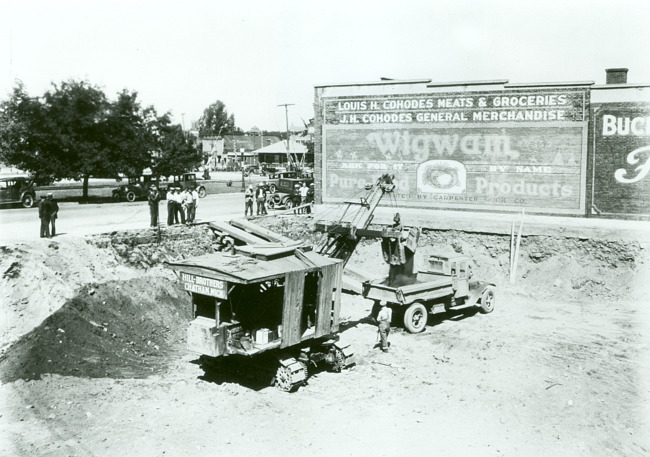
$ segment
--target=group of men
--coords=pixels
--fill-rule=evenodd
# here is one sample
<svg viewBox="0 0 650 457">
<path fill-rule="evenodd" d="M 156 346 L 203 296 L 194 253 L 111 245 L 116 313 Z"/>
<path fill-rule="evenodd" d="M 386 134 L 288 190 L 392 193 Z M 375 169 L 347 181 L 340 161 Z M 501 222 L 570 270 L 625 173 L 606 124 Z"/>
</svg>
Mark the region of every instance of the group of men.
<svg viewBox="0 0 650 457">
<path fill-rule="evenodd" d="M 258 216 L 267 214 L 266 208 L 267 192 L 266 188 L 267 188 L 266 182 L 261 182 L 257 184 L 257 189 L 254 189 L 252 184 L 246 189 L 244 197 L 245 203 L 245 216 L 253 216 L 253 202 L 257 201 L 257 211 L 256 213 Z M 291 194 L 291 198 L 295 206 L 301 206 L 307 204 L 310 189 L 304 181 L 300 185 L 296 184 L 293 193 Z M 310 213 L 312 209 L 309 207 L 304 207 L 297 211 L 303 214 L 303 212 Z"/>
<path fill-rule="evenodd" d="M 178 188 L 171 188 L 169 191 L 167 206 L 167 225 L 169 226 L 180 223 L 183 224 L 189 224 L 194 222 L 196 213 L 196 209 L 198 205 L 199 195 L 195 185 L 191 190 L 186 188 L 182 189 Z"/>
<path fill-rule="evenodd" d="M 39 217 L 41 221 L 40 230 L 40 238 L 50 238 L 56 236 L 56 220 L 58 216 L 59 206 L 55 199 L 53 197 L 53 193 L 47 193 L 47 196 L 41 195 L 38 205 L 39 211 Z"/>
<path fill-rule="evenodd" d="M 266 183 L 259 182 L 256 189 L 254 191 L 253 185 L 249 185 L 245 192 L 245 216 L 249 216 L 249 210 L 251 217 L 253 214 L 253 200 L 257 201 L 257 214 L 258 216 L 267 214 L 266 207 L 267 192 L 266 187 Z"/>
<path fill-rule="evenodd" d="M 292 197 L 294 200 L 294 206 L 303 206 L 303 207 L 294 212 L 301 213 L 311 213 L 311 206 L 305 206 L 308 202 L 308 197 L 310 189 L 304 181 L 300 185 L 296 184 Z"/>
<path fill-rule="evenodd" d="M 189 224 L 195 222 L 196 213 L 196 209 L 198 205 L 199 195 L 195 185 L 192 189 L 171 187 L 168 191 L 167 200 L 167 212 L 168 210 L 167 225 L 169 226 L 180 223 L 183 224 Z M 162 197 L 160 192 L 155 185 L 151 185 L 149 189 L 148 202 L 150 210 L 150 227 L 155 229 L 158 225 L 159 211 L 159 203 Z"/>
</svg>

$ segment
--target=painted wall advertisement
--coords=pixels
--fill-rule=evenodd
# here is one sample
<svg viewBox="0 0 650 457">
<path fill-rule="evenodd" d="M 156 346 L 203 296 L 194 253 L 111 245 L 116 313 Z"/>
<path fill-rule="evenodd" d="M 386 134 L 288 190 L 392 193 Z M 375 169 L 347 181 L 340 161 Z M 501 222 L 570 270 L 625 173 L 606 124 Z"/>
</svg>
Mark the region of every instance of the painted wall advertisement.
<svg viewBox="0 0 650 457">
<path fill-rule="evenodd" d="M 413 206 L 516 210 L 528 208 L 541 213 L 584 214 L 587 132 L 585 109 L 587 93 L 584 89 L 549 90 L 471 93 L 441 93 L 414 95 L 324 98 L 323 157 L 323 201 L 330 202 L 348 198 L 384 173 L 394 174 L 396 183 L 395 198 L 403 206 Z"/>
<path fill-rule="evenodd" d="M 593 211 L 600 214 L 637 215 L 650 215 L 650 108 L 647 104 L 613 103 L 593 104 L 595 126 L 594 131 L 594 166 Z"/>
</svg>

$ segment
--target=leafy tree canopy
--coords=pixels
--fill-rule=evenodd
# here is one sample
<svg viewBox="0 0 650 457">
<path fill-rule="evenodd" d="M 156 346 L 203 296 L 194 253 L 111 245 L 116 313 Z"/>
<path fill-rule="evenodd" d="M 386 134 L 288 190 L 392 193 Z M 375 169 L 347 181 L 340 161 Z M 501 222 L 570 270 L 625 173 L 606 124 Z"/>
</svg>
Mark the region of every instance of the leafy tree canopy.
<svg viewBox="0 0 650 457">
<path fill-rule="evenodd" d="M 199 136 L 202 138 L 208 136 L 216 136 L 229 134 L 240 133 L 242 130 L 235 127 L 234 114 L 228 115 L 225 105 L 222 101 L 218 100 L 205 109 L 198 123 L 199 129 Z"/>
<path fill-rule="evenodd" d="M 168 176 L 180 174 L 190 171 L 196 168 L 203 162 L 204 158 L 197 144 L 194 144 L 193 140 L 184 133 L 180 125 L 171 123 L 169 114 L 165 114 L 157 119 L 156 124 L 156 130 L 158 134 L 158 148 L 153 158 L 153 174 L 161 176 Z"/>
</svg>

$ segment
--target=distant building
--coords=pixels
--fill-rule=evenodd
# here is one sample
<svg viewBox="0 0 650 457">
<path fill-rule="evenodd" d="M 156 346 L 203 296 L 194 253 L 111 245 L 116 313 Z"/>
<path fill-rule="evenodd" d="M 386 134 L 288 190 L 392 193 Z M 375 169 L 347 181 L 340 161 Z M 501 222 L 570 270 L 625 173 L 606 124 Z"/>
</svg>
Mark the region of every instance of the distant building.
<svg viewBox="0 0 650 457">
<path fill-rule="evenodd" d="M 281 140 L 276 136 L 266 136 L 261 133 L 254 135 L 238 135 L 208 136 L 201 138 L 202 151 L 208 155 L 207 166 L 212 169 L 222 169 L 230 167 L 236 167 L 241 161 L 242 155 L 246 164 L 253 164 L 257 163 L 256 155 L 252 152 Z"/>
<path fill-rule="evenodd" d="M 257 163 L 279 166 L 285 166 L 290 160 L 299 163 L 313 163 L 313 154 L 308 154 L 308 149 L 305 143 L 305 137 L 292 137 L 289 142 L 289 149 L 287 152 L 287 140 L 281 140 L 252 152 L 256 157 Z"/>
</svg>

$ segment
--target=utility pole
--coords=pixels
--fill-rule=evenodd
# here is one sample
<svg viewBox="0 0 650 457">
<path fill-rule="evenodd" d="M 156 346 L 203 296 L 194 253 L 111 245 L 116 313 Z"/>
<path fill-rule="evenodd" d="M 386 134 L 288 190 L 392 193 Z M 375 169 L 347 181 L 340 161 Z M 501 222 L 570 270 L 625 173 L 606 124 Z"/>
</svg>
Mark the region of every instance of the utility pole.
<svg viewBox="0 0 650 457">
<path fill-rule="evenodd" d="M 288 121 L 288 106 L 293 106 L 296 104 L 281 104 L 277 106 L 284 106 L 285 108 L 286 129 L 287 135 L 287 158 L 289 163 L 292 164 L 293 161 L 291 157 L 290 150 L 290 137 Z"/>
</svg>

